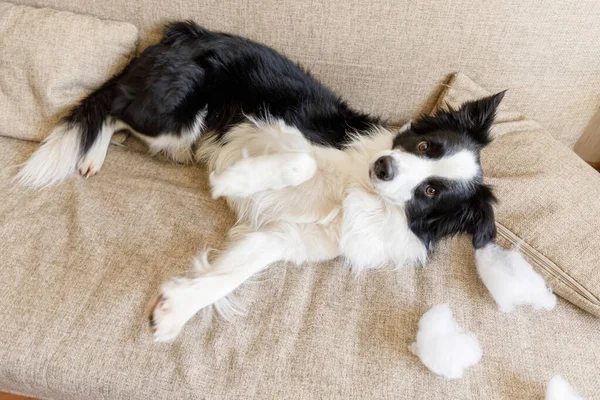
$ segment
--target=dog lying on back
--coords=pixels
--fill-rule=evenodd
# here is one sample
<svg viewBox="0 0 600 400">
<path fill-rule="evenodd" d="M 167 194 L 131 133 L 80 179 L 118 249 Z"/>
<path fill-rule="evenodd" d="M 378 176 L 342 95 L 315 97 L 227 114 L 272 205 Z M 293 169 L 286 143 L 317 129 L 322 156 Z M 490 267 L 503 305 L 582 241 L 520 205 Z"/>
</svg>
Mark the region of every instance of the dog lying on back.
<svg viewBox="0 0 600 400">
<path fill-rule="evenodd" d="M 342 256 L 353 269 L 423 264 L 439 239 L 461 233 L 471 234 L 474 248 L 479 249 L 495 239 L 494 195 L 483 182 L 478 153 L 490 142 L 489 131 L 504 92 L 464 105 L 458 110 L 441 111 L 408 124 L 396 132 L 387 127 L 376 117 L 357 112 L 298 66 L 272 49 L 239 36 L 212 32 L 188 21 L 167 25 L 161 42 L 146 49 L 142 54 L 73 109 L 16 176 L 25 185 L 40 187 L 61 182 L 76 171 L 87 178 L 101 169 L 113 133 L 125 128 L 147 143 L 152 153 L 163 152 L 177 162 L 197 160 L 207 164 L 214 198 L 224 196 L 239 218 L 231 230 L 226 248 L 209 263 L 205 254 L 196 258 L 197 274 L 192 278 L 176 278 L 164 283 L 150 318 L 156 341 L 173 340 L 187 321 L 202 308 L 213 305 L 222 310 L 229 294 L 255 273 L 280 260 L 297 263 L 322 261 Z"/>
</svg>

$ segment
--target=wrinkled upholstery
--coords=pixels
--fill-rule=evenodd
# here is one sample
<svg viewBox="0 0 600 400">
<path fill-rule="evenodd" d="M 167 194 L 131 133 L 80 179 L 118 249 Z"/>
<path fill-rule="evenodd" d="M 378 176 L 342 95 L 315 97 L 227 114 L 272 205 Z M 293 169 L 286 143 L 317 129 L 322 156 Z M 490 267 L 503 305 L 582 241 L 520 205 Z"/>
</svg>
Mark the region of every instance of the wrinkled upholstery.
<svg viewBox="0 0 600 400">
<path fill-rule="evenodd" d="M 174 344 L 154 344 L 147 326 L 148 309 L 162 281 L 186 270 L 196 251 L 205 247 L 217 247 L 234 218 L 223 202 L 210 200 L 205 172 L 198 166 L 179 166 L 155 160 L 140 153 L 112 145 L 102 172 L 91 179 L 76 178 L 40 194 L 5 184 L 12 170 L 5 167 L 22 161 L 37 145 L 0 137 L 0 191 L 5 195 L 0 207 L 0 235 L 3 239 L 3 263 L 0 274 L 0 389 L 53 399 L 107 398 L 122 399 L 272 398 L 535 399 L 542 398 L 546 381 L 558 372 L 590 399 L 600 389 L 600 356 L 599 319 L 561 299 L 553 312 L 522 308 L 511 314 L 501 314 L 476 274 L 469 237 L 457 237 L 439 247 L 426 268 L 370 271 L 354 278 L 340 261 L 300 266 L 276 265 L 234 292 L 248 312 L 228 322 L 199 315 L 187 325 Z M 483 348 L 483 359 L 460 380 L 451 382 L 432 374 L 407 350 L 416 335 L 418 318 L 434 304 L 449 302 L 460 324 L 478 335 Z M 484 155 L 484 167 L 503 162 L 502 143 L 513 135 L 505 134 Z M 491 174 L 501 196 L 514 179 Z M 549 136 L 539 135 L 538 154 L 554 142 Z M 513 211 L 498 206 L 500 217 Z"/>
</svg>

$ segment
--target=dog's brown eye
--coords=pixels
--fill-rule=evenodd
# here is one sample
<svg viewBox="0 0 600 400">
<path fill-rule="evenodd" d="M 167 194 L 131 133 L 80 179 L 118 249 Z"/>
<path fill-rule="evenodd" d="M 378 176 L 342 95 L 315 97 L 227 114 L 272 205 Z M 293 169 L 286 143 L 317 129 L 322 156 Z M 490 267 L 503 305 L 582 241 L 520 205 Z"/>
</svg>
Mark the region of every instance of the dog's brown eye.
<svg viewBox="0 0 600 400">
<path fill-rule="evenodd" d="M 418 144 L 417 148 L 419 152 L 425 152 L 429 149 L 430 145 L 431 144 L 427 141 L 422 141 Z"/>
<path fill-rule="evenodd" d="M 437 193 L 437 191 L 433 186 L 429 185 L 428 184 L 425 188 L 425 193 L 430 197 L 435 197 Z"/>
</svg>

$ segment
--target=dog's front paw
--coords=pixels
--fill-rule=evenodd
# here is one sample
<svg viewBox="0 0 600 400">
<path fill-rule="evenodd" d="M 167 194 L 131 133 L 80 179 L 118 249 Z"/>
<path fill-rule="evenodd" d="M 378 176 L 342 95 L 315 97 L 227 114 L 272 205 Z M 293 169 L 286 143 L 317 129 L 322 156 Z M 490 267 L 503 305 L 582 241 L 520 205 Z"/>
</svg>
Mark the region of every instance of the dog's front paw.
<svg viewBox="0 0 600 400">
<path fill-rule="evenodd" d="M 152 309 L 149 320 L 151 329 L 156 342 L 170 342 L 174 340 L 188 320 L 195 314 L 195 310 L 190 307 L 191 299 L 186 298 L 189 287 L 188 280 L 184 279 L 174 279 L 164 284 L 161 289 L 161 293 Z"/>
<path fill-rule="evenodd" d="M 317 162 L 311 154 L 303 153 L 294 153 L 287 156 L 286 162 L 282 164 L 279 170 L 281 175 L 280 180 L 280 184 L 282 187 L 289 186 L 297 186 L 307 181 L 313 177 L 317 170 Z"/>
<path fill-rule="evenodd" d="M 307 153 L 279 153 L 251 158 L 245 158 L 237 162 L 219 174 L 213 173 L 209 176 L 213 199 L 223 196 L 228 197 L 246 197 L 264 190 L 278 190 L 286 187 L 299 185 L 313 177 L 317 169 L 317 163 L 313 156 Z"/>
<path fill-rule="evenodd" d="M 150 327 L 156 342 L 170 342 L 174 340 L 179 333 L 185 323 L 178 314 L 171 299 L 161 294 L 157 300 L 150 316 Z"/>
<path fill-rule="evenodd" d="M 213 200 L 223 196 L 246 196 L 250 194 L 250 184 L 243 174 L 236 174 L 237 171 L 232 168 L 229 168 L 222 173 L 217 175 L 215 172 L 211 172 L 209 179 Z"/>
</svg>

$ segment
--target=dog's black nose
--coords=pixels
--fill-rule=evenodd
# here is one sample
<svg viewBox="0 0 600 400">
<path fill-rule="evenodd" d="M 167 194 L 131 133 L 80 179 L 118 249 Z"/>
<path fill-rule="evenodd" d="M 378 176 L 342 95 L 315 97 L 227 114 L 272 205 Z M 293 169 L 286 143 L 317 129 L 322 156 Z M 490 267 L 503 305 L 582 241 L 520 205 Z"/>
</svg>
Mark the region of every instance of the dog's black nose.
<svg viewBox="0 0 600 400">
<path fill-rule="evenodd" d="M 375 161 L 373 171 L 376 177 L 381 180 L 388 181 L 393 179 L 395 174 L 395 169 L 394 160 L 391 156 L 387 155 L 381 157 Z"/>
</svg>

